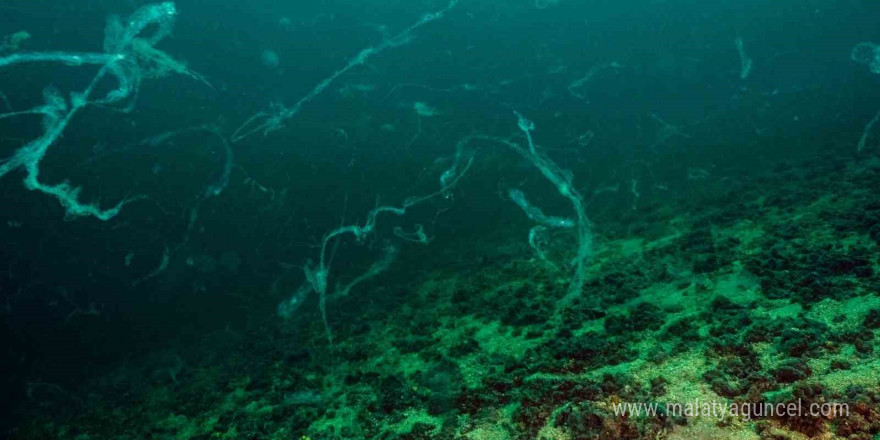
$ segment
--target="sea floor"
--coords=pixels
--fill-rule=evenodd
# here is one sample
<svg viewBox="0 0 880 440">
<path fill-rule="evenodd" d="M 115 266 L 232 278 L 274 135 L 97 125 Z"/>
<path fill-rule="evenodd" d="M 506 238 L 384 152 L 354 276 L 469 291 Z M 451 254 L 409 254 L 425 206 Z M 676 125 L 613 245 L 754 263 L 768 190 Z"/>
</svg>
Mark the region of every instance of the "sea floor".
<svg viewBox="0 0 880 440">
<path fill-rule="evenodd" d="M 639 207 L 622 218 L 594 217 L 595 250 L 581 297 L 568 305 L 558 303 L 568 290 L 568 272 L 536 258 L 520 231 L 501 231 L 479 243 L 425 247 L 406 263 L 357 288 L 349 297 L 328 303 L 328 320 L 335 336 L 331 347 L 317 311 L 305 311 L 292 322 L 269 320 L 243 331 L 223 331 L 135 360 L 73 392 L 37 390 L 29 421 L 11 436 L 18 439 L 407 439 L 535 440 L 622 439 L 880 439 L 880 160 L 868 156 L 841 158 L 829 155 L 799 164 L 781 164 L 772 172 L 712 186 L 696 180 L 689 196 Z M 563 259 L 571 241 L 562 236 L 551 255 Z M 787 408 L 794 405 L 800 413 L 758 414 L 758 408 Z M 656 414 L 631 414 L 636 409 L 656 409 Z M 751 414 L 732 414 L 733 405 Z"/>
</svg>

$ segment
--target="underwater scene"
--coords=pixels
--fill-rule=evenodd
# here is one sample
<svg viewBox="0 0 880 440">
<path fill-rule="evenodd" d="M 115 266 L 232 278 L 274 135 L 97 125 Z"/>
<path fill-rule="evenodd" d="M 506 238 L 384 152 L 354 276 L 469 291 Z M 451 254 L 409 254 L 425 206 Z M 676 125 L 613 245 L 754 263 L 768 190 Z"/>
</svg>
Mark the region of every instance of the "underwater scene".
<svg viewBox="0 0 880 440">
<path fill-rule="evenodd" d="M 868 0 L 176 0 L 0 0 L 0 366 L 0 438 L 23 440 L 621 440 L 880 440 L 880 2 Z"/>
</svg>

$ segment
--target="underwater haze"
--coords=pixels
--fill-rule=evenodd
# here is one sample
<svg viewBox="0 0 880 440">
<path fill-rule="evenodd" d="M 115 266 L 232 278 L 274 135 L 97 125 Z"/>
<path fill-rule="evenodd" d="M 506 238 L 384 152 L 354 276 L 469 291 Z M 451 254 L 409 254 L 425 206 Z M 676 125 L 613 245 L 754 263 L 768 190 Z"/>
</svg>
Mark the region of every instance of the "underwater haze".
<svg viewBox="0 0 880 440">
<path fill-rule="evenodd" d="M 220 1 L 2 0 L 0 8 L 0 357 L 0 430 L 7 439 L 302 440 L 880 439 L 880 3 L 864 0 L 612 0 Z"/>
</svg>

